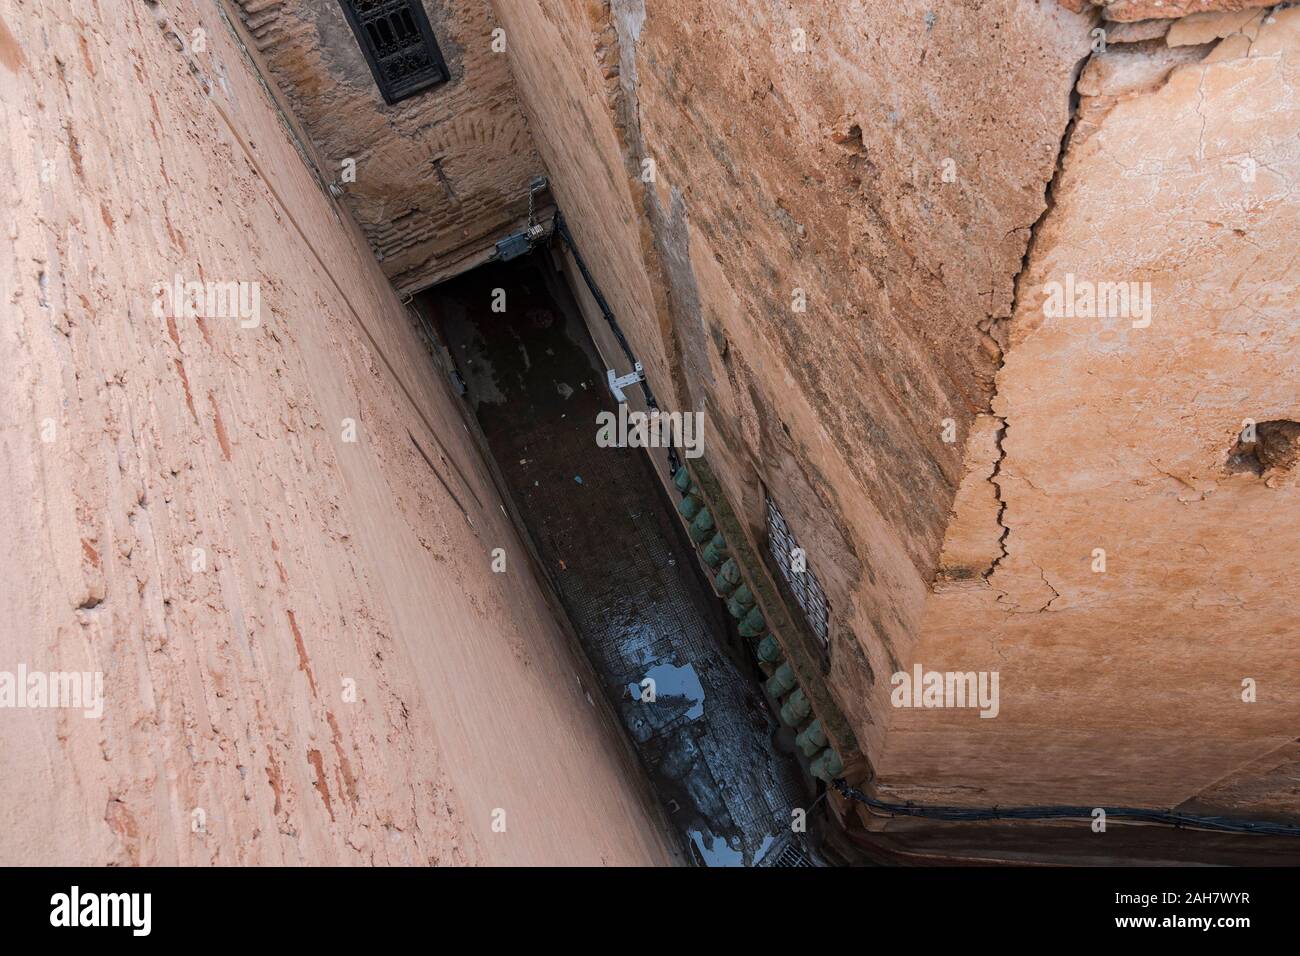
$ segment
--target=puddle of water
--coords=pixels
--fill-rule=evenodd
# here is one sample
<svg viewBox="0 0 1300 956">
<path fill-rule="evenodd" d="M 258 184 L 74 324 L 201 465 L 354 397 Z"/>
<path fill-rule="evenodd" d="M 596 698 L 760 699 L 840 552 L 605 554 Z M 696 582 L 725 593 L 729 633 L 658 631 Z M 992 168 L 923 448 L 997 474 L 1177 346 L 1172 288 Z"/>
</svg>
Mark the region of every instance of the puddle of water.
<svg viewBox="0 0 1300 956">
<path fill-rule="evenodd" d="M 698 830 L 690 830 L 689 837 L 708 867 L 739 867 L 745 865 L 744 855 L 741 850 L 731 847 L 724 838 L 710 834 L 706 836 Z"/>
<path fill-rule="evenodd" d="M 654 684 L 634 683 L 628 685 L 633 698 L 640 701 L 649 687 L 653 687 L 656 702 L 663 698 L 681 698 L 689 702 L 689 706 L 684 715 L 689 720 L 696 719 L 704 715 L 704 689 L 693 666 L 689 665 L 680 666 L 664 663 L 650 668 L 643 681 L 647 678 Z"/>
</svg>

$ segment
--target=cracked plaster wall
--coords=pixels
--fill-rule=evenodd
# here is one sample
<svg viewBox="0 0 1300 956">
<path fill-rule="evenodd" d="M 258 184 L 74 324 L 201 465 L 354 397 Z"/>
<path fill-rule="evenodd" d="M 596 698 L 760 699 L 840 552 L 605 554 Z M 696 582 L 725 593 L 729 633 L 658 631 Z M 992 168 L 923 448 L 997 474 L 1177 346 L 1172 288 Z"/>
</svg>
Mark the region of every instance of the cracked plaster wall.
<svg viewBox="0 0 1300 956">
<path fill-rule="evenodd" d="M 988 331 L 1008 313 L 1028 234 L 1042 211 L 1069 105 L 1074 69 L 1087 53 L 1090 20 L 1049 3 L 742 3 L 723 6 L 670 0 L 503 2 L 496 9 L 510 37 L 512 68 L 560 207 L 664 407 L 706 410 L 706 453 L 743 520 L 759 530 L 764 514 L 760 481 L 777 500 L 827 590 L 832 606 L 831 682 L 869 753 L 879 745 L 882 728 L 873 716 L 887 700 L 887 675 L 909 658 L 961 470 L 967 431 L 989 401 L 999 348 Z M 940 438 L 949 417 L 959 434 L 951 445 Z M 807 312 L 792 309 L 795 289 L 806 295 Z M 645 160 L 654 162 L 654 182 L 644 182 Z"/>
<path fill-rule="evenodd" d="M 1052 198 L 1022 277 L 992 413 L 978 421 L 916 657 L 930 670 L 999 670 L 1002 712 L 992 721 L 968 711 L 895 711 L 886 752 L 877 764 L 880 790 L 896 798 L 976 804 L 1048 803 L 1189 806 L 1226 812 L 1296 815 L 1300 688 L 1295 640 L 1300 614 L 1294 599 L 1300 525 L 1294 465 L 1255 474 L 1228 466 L 1243 422 L 1300 419 L 1295 235 L 1300 227 L 1300 8 L 1191 16 L 1138 42 L 1114 45 L 1092 57 L 1079 80 L 1080 106 Z M 1080 279 L 1150 282 L 1153 309 L 1148 328 L 1119 317 L 1045 318 L 1045 286 L 1069 273 Z M 1257 702 L 1242 701 L 1243 678 L 1257 681 Z M 1094 549 L 1105 549 L 1105 573 L 1094 571 Z"/>
<path fill-rule="evenodd" d="M 1258 767 L 1275 806 L 1294 734 L 1294 673 L 1285 648 L 1296 619 L 1285 578 L 1295 570 L 1290 478 L 1227 475 L 1223 468 L 1241 419 L 1295 418 L 1293 258 L 1295 123 L 1290 11 L 1262 30 L 1259 3 L 1047 3 L 707 5 L 670 1 L 500 3 L 499 15 L 513 37 L 512 64 L 560 205 L 662 402 L 709 411 L 706 450 L 739 513 L 759 530 L 763 486 L 778 499 L 833 604 L 830 681 L 875 766 L 884 795 L 970 803 L 1111 800 L 1176 804 L 1203 790 L 1243 793 L 1241 765 Z M 1063 271 L 1152 282 L 1157 319 L 1143 331 L 1099 325 L 1043 328 L 1039 289 Z M 970 712 L 896 711 L 889 705 L 888 675 L 919 661 L 929 668 L 1002 669 L 1003 716 L 983 721 Z M 1267 674 L 1268 701 L 1243 709 L 1240 678 Z M 1248 153 L 1259 160 L 1258 179 L 1247 188 L 1235 163 Z M 1091 574 L 1092 548 L 1108 547 L 1108 573 Z M 1108 32 L 1105 54 L 1089 49 L 1098 24 Z M 789 309 L 794 288 L 807 293 L 807 314 Z M 808 53 L 791 49 L 791 30 L 805 30 Z M 957 425 L 957 442 L 941 443 L 943 418 Z M 643 160 L 654 159 L 655 182 L 642 181 Z"/>
</svg>

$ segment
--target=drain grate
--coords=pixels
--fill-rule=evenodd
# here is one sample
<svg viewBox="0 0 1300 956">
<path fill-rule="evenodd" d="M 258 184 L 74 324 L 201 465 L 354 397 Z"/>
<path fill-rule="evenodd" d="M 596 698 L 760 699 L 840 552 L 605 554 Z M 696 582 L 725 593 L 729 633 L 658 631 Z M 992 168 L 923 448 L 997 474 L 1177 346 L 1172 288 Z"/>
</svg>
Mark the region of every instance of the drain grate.
<svg viewBox="0 0 1300 956">
<path fill-rule="evenodd" d="M 772 863 L 768 864 L 772 867 L 815 867 L 815 863 L 801 845 L 792 841 L 786 845 Z"/>
</svg>

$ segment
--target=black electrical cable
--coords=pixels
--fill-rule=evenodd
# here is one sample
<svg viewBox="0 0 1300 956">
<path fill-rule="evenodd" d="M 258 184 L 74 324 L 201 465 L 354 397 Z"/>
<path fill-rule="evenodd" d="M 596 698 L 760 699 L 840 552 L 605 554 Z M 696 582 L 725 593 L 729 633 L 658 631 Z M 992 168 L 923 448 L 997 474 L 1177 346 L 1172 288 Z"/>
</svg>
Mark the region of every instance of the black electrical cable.
<svg viewBox="0 0 1300 956">
<path fill-rule="evenodd" d="M 637 360 L 611 309 L 592 276 L 572 237 L 562 213 L 557 211 L 554 217 L 554 232 L 558 234 L 572 255 L 586 286 L 593 297 L 628 360 L 635 367 Z M 647 407 L 653 411 L 659 408 L 647 379 L 643 376 L 640 381 Z M 675 448 L 669 447 L 670 474 L 675 474 L 679 466 L 679 461 Z"/>
<path fill-rule="evenodd" d="M 831 783 L 842 795 L 877 811 L 898 816 L 911 816 L 961 822 L 996 820 L 1019 820 L 1091 818 L 1097 807 L 1069 806 L 1043 806 L 971 808 L 948 806 L 924 806 L 890 803 L 874 799 L 837 778 Z M 1203 816 L 1143 808 L 1119 807 L 1101 807 L 1107 819 L 1137 820 L 1182 828 L 1282 836 L 1300 836 L 1300 826 L 1295 825 L 1218 816 Z"/>
<path fill-rule="evenodd" d="M 635 366 L 637 360 L 613 313 L 591 274 L 584 260 L 576 246 L 562 214 L 557 212 L 554 218 L 554 228 L 572 254 L 584 281 L 629 361 Z M 652 408 L 658 407 L 647 381 L 643 378 L 640 383 L 643 387 L 648 405 Z"/>
</svg>

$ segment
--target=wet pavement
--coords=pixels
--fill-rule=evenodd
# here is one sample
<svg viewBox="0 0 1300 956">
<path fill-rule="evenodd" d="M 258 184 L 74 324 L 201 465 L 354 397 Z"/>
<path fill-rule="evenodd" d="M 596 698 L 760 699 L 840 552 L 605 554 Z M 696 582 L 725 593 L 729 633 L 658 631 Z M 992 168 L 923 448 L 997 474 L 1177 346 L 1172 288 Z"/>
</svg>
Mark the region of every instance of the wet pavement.
<svg viewBox="0 0 1300 956">
<path fill-rule="evenodd" d="M 753 667 L 721 604 L 703 578 L 690 543 L 648 456 L 641 449 L 597 447 L 596 414 L 618 409 L 605 384 L 604 368 L 562 277 L 555 273 L 544 253 L 503 265 L 487 265 L 425 294 L 467 387 L 467 395 L 515 502 L 608 695 L 622 717 L 672 823 L 697 861 L 708 866 L 771 864 L 791 840 L 791 811 L 809 802 L 795 760 L 777 743 L 779 726 L 766 705 Z M 492 312 L 493 289 L 505 289 L 506 312 Z M 654 702 L 641 700 L 647 677 L 654 682 Z M 667 468 L 667 457 L 656 452 L 656 466 Z"/>
</svg>

